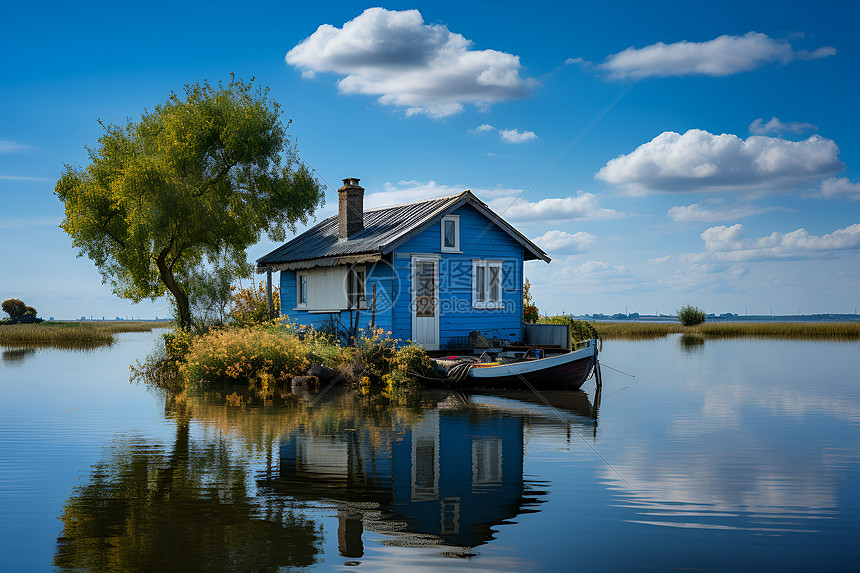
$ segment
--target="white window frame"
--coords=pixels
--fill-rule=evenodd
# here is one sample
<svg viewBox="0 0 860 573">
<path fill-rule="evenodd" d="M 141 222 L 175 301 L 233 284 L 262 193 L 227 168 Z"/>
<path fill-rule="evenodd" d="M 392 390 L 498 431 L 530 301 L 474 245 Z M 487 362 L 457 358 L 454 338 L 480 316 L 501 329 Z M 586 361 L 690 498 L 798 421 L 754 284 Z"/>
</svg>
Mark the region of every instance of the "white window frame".
<svg viewBox="0 0 860 573">
<path fill-rule="evenodd" d="M 451 253 L 461 253 L 460 246 L 460 215 L 446 215 L 441 220 L 440 226 L 441 244 L 441 251 Z M 454 223 L 454 247 L 446 246 L 445 239 L 445 233 L 446 223 L 450 221 Z"/>
<path fill-rule="evenodd" d="M 354 265 L 347 271 L 347 305 L 348 309 L 368 309 L 366 293 L 367 279 L 366 267 L 363 265 Z M 360 275 L 361 280 L 358 280 Z"/>
<path fill-rule="evenodd" d="M 296 309 L 304 309 L 308 308 L 308 273 L 300 273 L 296 272 Z M 302 286 L 302 278 L 304 278 L 305 285 L 303 290 Z M 304 295 L 304 300 L 302 300 L 302 295 Z"/>
<path fill-rule="evenodd" d="M 503 261 L 493 260 L 472 260 L 472 307 L 476 309 L 497 309 L 502 308 L 503 298 L 503 291 L 502 287 L 503 283 Z M 492 289 L 489 283 L 490 268 L 498 268 L 498 287 L 496 293 L 498 298 L 494 300 L 490 298 Z M 483 284 L 479 284 L 478 277 L 478 268 L 483 269 Z"/>
</svg>

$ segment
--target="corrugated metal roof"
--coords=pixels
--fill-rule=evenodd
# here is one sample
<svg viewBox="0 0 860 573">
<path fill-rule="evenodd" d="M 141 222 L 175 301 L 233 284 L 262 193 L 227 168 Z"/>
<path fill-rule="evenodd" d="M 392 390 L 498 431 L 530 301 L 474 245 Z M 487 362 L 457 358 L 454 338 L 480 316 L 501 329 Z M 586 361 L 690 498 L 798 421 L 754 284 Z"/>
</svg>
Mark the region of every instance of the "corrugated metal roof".
<svg viewBox="0 0 860 573">
<path fill-rule="evenodd" d="M 372 210 L 364 211 L 364 229 L 345 240 L 338 240 L 338 216 L 329 217 L 275 250 L 257 260 L 257 267 L 265 267 L 285 263 L 332 257 L 345 257 L 375 253 L 387 253 L 425 228 L 446 213 L 465 203 L 470 203 L 522 243 L 534 256 L 526 258 L 538 258 L 549 261 L 547 255 L 538 247 L 490 210 L 469 191 L 457 195 Z"/>
</svg>

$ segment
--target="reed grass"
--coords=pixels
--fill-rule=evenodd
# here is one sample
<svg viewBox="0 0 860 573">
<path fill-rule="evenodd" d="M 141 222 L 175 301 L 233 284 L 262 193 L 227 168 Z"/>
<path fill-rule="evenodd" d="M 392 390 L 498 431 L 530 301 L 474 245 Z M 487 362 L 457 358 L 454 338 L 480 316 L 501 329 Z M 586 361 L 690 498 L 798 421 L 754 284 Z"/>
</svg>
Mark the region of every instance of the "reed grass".
<svg viewBox="0 0 860 573">
<path fill-rule="evenodd" d="M 817 322 L 813 323 L 801 322 L 779 323 L 739 323 L 729 322 L 723 323 L 702 324 L 698 328 L 699 332 L 710 338 L 737 338 L 748 337 L 771 338 L 860 340 L 860 322 Z"/>
<path fill-rule="evenodd" d="M 0 345 L 8 347 L 23 348 L 45 347 L 86 350 L 113 344 L 114 339 L 113 333 L 106 329 L 98 329 L 89 325 L 82 325 L 73 327 L 41 324 L 17 324 L 0 326 Z"/>
<path fill-rule="evenodd" d="M 610 322 L 594 322 L 594 326 L 603 339 L 645 340 L 659 338 L 678 333 L 703 336 L 707 339 L 734 338 L 803 339 L 810 340 L 860 340 L 860 322 L 734 322 L 706 323 L 691 327 L 685 327 L 676 323 Z"/>
<path fill-rule="evenodd" d="M 159 321 L 110 321 L 74 322 L 52 321 L 35 324 L 3 324 L 0 328 L 0 346 L 22 348 L 50 347 L 54 348 L 88 350 L 114 343 L 114 334 L 125 332 L 141 332 L 150 331 L 154 328 L 169 328 L 170 323 Z"/>
<path fill-rule="evenodd" d="M 629 322 L 592 322 L 593 325 L 602 339 L 646 340 L 664 337 L 671 334 L 684 332 L 686 330 L 693 330 L 696 328 L 686 329 L 681 325 L 676 323 L 651 323 Z"/>
</svg>

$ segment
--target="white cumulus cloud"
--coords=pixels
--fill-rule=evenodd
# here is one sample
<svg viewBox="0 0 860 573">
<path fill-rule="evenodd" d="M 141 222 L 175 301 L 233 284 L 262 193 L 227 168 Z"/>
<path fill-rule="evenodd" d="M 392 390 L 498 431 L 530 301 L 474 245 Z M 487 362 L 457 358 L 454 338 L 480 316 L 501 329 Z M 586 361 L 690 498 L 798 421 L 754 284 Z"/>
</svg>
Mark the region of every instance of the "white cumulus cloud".
<svg viewBox="0 0 860 573">
<path fill-rule="evenodd" d="M 381 8 L 370 8 L 340 28 L 325 24 L 287 53 L 284 61 L 301 70 L 305 77 L 328 72 L 344 76 L 338 83 L 339 92 L 346 94 L 363 94 L 377 96 L 380 104 L 403 108 L 407 115 L 422 113 L 436 118 L 448 116 L 461 112 L 465 103 L 482 107 L 494 102 L 524 97 L 535 83 L 534 79 L 522 76 L 522 67 L 518 56 L 494 50 L 472 50 L 473 43 L 461 35 L 450 31 L 443 25 L 426 25 L 418 10 L 392 11 Z"/>
<path fill-rule="evenodd" d="M 502 140 L 507 143 L 519 144 L 528 142 L 539 138 L 534 132 L 525 130 L 521 131 L 514 129 L 499 129 L 494 126 L 484 123 L 473 129 L 469 130 L 470 133 L 479 134 L 491 132 L 498 132 Z"/>
<path fill-rule="evenodd" d="M 601 207 L 596 196 L 590 193 L 581 193 L 575 196 L 542 199 L 536 202 L 530 202 L 519 198 L 523 190 L 500 187 L 492 188 L 480 188 L 440 183 L 433 180 L 423 181 L 405 180 L 395 183 L 385 182 L 379 192 L 368 185 L 364 201 L 365 209 L 370 209 L 459 194 L 468 189 L 479 199 L 486 202 L 491 209 L 508 221 L 544 221 L 577 219 L 586 220 L 611 219 L 623 217 L 622 213 Z"/>
<path fill-rule="evenodd" d="M 701 235 L 705 245 L 705 253 L 688 256 L 689 260 L 697 261 L 706 259 L 735 262 L 761 260 L 804 259 L 831 256 L 837 251 L 853 249 L 860 249 L 860 224 L 854 224 L 825 235 L 811 235 L 803 228 L 787 233 L 774 232 L 766 236 L 747 238 L 743 224 L 736 224 L 731 226 L 718 226 L 707 229 Z"/>
<path fill-rule="evenodd" d="M 508 143 L 516 143 L 514 144 L 525 143 L 537 139 L 537 135 L 532 131 L 523 131 L 521 132 L 516 129 L 505 129 L 500 131 L 501 136 L 503 140 Z"/>
<path fill-rule="evenodd" d="M 853 183 L 846 177 L 838 178 L 833 177 L 822 181 L 817 192 L 813 192 L 809 196 L 821 198 L 834 199 L 844 199 L 852 201 L 856 201 L 860 200 L 860 183 Z"/>
<path fill-rule="evenodd" d="M 572 234 L 559 230 L 550 230 L 540 236 L 533 239 L 535 243 L 547 252 L 558 253 L 580 253 L 588 250 L 597 241 L 597 237 L 589 233 L 580 231 Z"/>
<path fill-rule="evenodd" d="M 505 218 L 512 221 L 541 221 L 583 219 L 593 220 L 598 219 L 612 219 L 624 216 L 614 210 L 601 207 L 596 195 L 589 193 L 581 193 L 578 195 L 559 198 L 548 198 L 534 202 L 518 199 L 516 195 L 499 197 L 489 202 L 490 207 Z"/>
<path fill-rule="evenodd" d="M 486 123 L 480 125 L 472 130 L 471 131 L 475 133 L 480 133 L 493 132 L 498 131 L 496 127 Z"/>
<path fill-rule="evenodd" d="M 787 133 L 799 134 L 802 133 L 816 131 L 818 127 L 813 124 L 802 122 L 784 122 L 773 116 L 769 121 L 765 122 L 760 118 L 753 121 L 749 127 L 749 132 L 754 135 L 768 135 L 775 134 L 779 135 Z"/>
<path fill-rule="evenodd" d="M 364 204 L 365 209 L 370 209 L 401 204 L 428 199 L 443 197 L 459 194 L 466 190 L 470 190 L 478 198 L 485 201 L 489 200 L 493 197 L 508 196 L 519 194 L 522 190 L 506 188 L 496 188 L 492 189 L 472 188 L 462 185 L 452 185 L 440 183 L 433 180 L 424 181 L 410 180 L 405 180 L 395 183 L 385 182 L 381 191 L 374 191 L 372 187 L 368 187 L 365 195 Z"/>
<path fill-rule="evenodd" d="M 733 220 L 769 212 L 780 208 L 778 207 L 768 206 L 740 205 L 730 206 L 722 205 L 717 202 L 711 202 L 707 201 L 684 206 L 672 206 L 667 213 L 672 220 L 678 222 L 711 222 Z"/>
<path fill-rule="evenodd" d="M 725 35 L 703 42 L 682 41 L 670 44 L 660 42 L 639 49 L 632 47 L 608 57 L 599 67 L 609 72 L 611 77 L 618 79 L 637 79 L 652 76 L 660 77 L 694 75 L 725 76 L 756 69 L 764 64 L 772 62 L 787 63 L 796 59 L 806 60 L 823 58 L 835 54 L 836 50 L 829 46 L 819 48 L 811 52 L 803 50 L 795 51 L 787 41 L 773 39 L 762 33 L 750 32 L 742 36 Z"/>
<path fill-rule="evenodd" d="M 576 268 L 574 274 L 580 279 L 586 280 L 593 279 L 629 277 L 631 274 L 630 269 L 624 265 L 613 265 L 604 261 L 587 261 Z"/>
<path fill-rule="evenodd" d="M 798 142 L 778 138 L 751 136 L 745 140 L 733 134 L 715 135 L 703 130 L 691 129 L 685 133 L 665 132 L 628 154 L 612 159 L 595 174 L 598 178 L 636 193 L 652 191 L 682 192 L 724 190 L 782 190 L 835 174 L 844 169 L 844 165 L 838 158 L 839 149 L 834 141 L 815 135 Z"/>
</svg>

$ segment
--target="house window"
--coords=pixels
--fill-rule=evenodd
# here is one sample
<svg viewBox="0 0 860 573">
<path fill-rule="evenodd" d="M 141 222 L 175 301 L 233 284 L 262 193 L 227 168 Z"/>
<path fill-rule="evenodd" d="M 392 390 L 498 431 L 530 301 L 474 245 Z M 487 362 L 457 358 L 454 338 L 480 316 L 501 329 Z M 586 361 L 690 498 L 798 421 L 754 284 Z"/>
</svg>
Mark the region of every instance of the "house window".
<svg viewBox="0 0 860 573">
<path fill-rule="evenodd" d="M 441 252 L 460 252 L 459 219 L 459 215 L 449 215 L 442 218 L 441 223 Z"/>
<path fill-rule="evenodd" d="M 483 486 L 498 485 L 502 484 L 503 473 L 502 458 L 503 447 L 501 438 L 485 437 L 472 437 L 472 491 Z"/>
<path fill-rule="evenodd" d="M 354 267 L 349 268 L 347 279 L 347 291 L 348 307 L 352 309 L 356 308 L 363 309 L 367 308 L 366 301 L 366 272 L 364 267 Z"/>
<path fill-rule="evenodd" d="M 491 261 L 477 260 L 473 261 L 472 286 L 473 293 L 472 302 L 473 308 L 500 308 L 502 300 L 502 261 Z"/>
<path fill-rule="evenodd" d="M 308 274 L 297 274 L 297 307 L 306 307 L 308 299 Z"/>
</svg>

